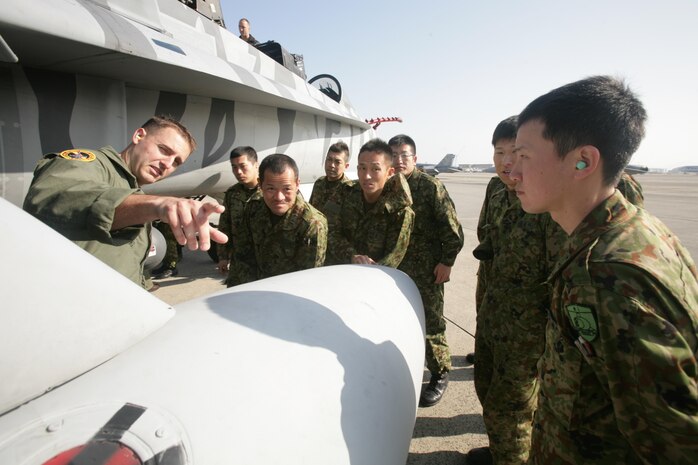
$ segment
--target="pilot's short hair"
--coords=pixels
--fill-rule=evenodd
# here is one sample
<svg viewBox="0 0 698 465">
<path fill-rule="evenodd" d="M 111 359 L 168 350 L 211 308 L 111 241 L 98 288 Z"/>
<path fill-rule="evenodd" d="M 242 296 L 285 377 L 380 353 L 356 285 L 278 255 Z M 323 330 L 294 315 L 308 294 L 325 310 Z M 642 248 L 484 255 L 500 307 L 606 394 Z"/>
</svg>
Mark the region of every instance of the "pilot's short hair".
<svg viewBox="0 0 698 465">
<path fill-rule="evenodd" d="M 263 183 L 266 170 L 270 170 L 274 174 L 283 174 L 289 167 L 293 170 L 296 181 L 299 179 L 299 172 L 297 164 L 290 156 L 283 154 L 273 154 L 264 158 L 261 162 L 259 168 L 259 174 L 260 184 Z"/>
<path fill-rule="evenodd" d="M 392 166 L 392 152 L 389 144 L 388 144 L 383 140 L 379 138 L 374 138 L 363 144 L 359 152 L 359 158 L 362 153 L 367 152 L 377 152 L 383 154 L 389 166 Z"/>
<path fill-rule="evenodd" d="M 251 162 L 257 162 L 258 158 L 257 152 L 253 147 L 249 146 L 238 146 L 233 149 L 230 154 L 230 159 L 231 161 L 242 156 L 246 155 Z"/>
<path fill-rule="evenodd" d="M 407 145 L 410 146 L 414 154 L 416 154 L 416 145 L 414 141 L 410 136 L 403 134 L 399 134 L 394 136 L 389 140 L 388 145 L 391 147 L 403 145 Z"/>
<path fill-rule="evenodd" d="M 493 133 L 492 140 L 492 145 L 494 146 L 501 140 L 512 140 L 516 138 L 517 130 L 518 115 L 514 115 L 507 118 L 501 121 L 496 127 Z"/>
<path fill-rule="evenodd" d="M 637 149 L 645 134 L 644 124 L 647 118 L 646 112 L 640 100 L 622 80 L 608 76 L 593 76 L 557 88 L 537 98 L 524 109 L 519 116 L 518 127 L 529 121 L 538 120 L 544 124 L 543 138 L 553 142 L 559 157 L 563 158 L 571 151 L 583 145 L 591 145 L 599 150 L 603 163 L 603 181 L 605 185 L 615 185 L 629 161 L 631 156 Z"/>
<path fill-rule="evenodd" d="M 151 131 L 154 129 L 173 128 L 188 142 L 192 153 L 196 148 L 197 144 L 194 138 L 185 126 L 177 120 L 169 116 L 161 115 L 154 116 L 147 120 L 141 127 L 147 131 L 145 132 Z"/>
<path fill-rule="evenodd" d="M 340 140 L 330 146 L 328 150 L 328 154 L 331 153 L 343 153 L 345 157 L 345 161 L 348 162 L 350 159 L 350 153 L 348 145 L 344 142 Z"/>
</svg>

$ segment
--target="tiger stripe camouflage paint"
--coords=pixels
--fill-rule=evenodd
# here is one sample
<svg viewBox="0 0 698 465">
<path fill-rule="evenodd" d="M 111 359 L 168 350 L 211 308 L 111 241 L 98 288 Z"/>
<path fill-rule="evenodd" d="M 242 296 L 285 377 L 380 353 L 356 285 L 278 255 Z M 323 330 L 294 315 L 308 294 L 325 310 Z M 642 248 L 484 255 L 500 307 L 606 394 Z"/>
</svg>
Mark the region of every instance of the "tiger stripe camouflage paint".
<svg viewBox="0 0 698 465">
<path fill-rule="evenodd" d="M 225 163 L 229 152 L 236 145 L 253 145 L 261 156 L 282 151 L 293 157 L 301 168 L 301 183 L 311 183 L 323 173 L 323 157 L 332 142 L 343 138 L 354 152 L 374 133 L 346 101 L 334 102 L 296 75 L 207 18 L 175 0 L 145 0 L 141 2 L 44 0 L 32 1 L 31 12 L 22 0 L 9 0 L 0 11 L 0 34 L 20 62 L 0 64 L 0 169 L 2 173 L 0 195 L 20 206 L 30 183 L 34 166 L 43 154 L 76 147 L 125 146 L 133 130 L 154 114 L 168 114 L 182 120 L 198 141 L 199 147 L 173 177 L 149 187 L 147 192 L 178 195 L 221 193 L 236 181 Z M 80 24 L 80 28 L 64 28 L 62 24 Z"/>
</svg>

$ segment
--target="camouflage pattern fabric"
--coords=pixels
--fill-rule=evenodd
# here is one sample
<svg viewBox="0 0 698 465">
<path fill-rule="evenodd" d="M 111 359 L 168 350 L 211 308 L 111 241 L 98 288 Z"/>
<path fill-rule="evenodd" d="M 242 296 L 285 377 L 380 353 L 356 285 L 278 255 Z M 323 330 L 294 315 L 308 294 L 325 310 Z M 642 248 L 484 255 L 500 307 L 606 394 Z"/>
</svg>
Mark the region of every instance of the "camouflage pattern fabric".
<svg viewBox="0 0 698 465">
<path fill-rule="evenodd" d="M 166 250 L 162 262 L 164 264 L 169 268 L 175 268 L 180 259 L 180 251 L 181 247 L 177 241 L 171 228 L 168 224 L 160 221 L 153 222 L 153 224 L 156 229 L 162 233 L 166 243 Z"/>
<path fill-rule="evenodd" d="M 475 299 L 476 307 L 476 313 L 478 313 L 484 296 L 484 292 L 487 286 L 487 276 L 490 271 L 493 254 L 492 246 L 490 240 L 487 236 L 488 225 L 487 215 L 489 211 L 489 205 L 490 199 L 495 192 L 506 188 L 505 184 L 497 175 L 490 179 L 486 188 L 485 196 L 478 220 L 477 231 L 477 237 L 480 245 L 472 252 L 475 258 L 479 260 Z"/>
<path fill-rule="evenodd" d="M 309 204 L 298 194 L 294 205 L 281 217 L 275 215 L 267 208 L 260 191 L 251 197 L 244 209 L 242 226 L 239 231 L 237 244 L 235 249 L 229 277 L 228 287 L 286 273 L 322 266 L 325 260 L 327 244 L 327 222 L 323 214 Z"/>
<path fill-rule="evenodd" d="M 477 359 L 475 366 L 475 389 L 483 408 L 483 416 L 494 462 L 500 464 L 523 464 L 527 461 L 530 447 L 531 425 L 537 401 L 537 362 L 543 351 L 547 307 L 549 303 L 549 289 L 544 283 L 564 239 L 564 232 L 546 215 L 532 215 L 524 212 L 516 195 L 501 182 L 491 181 L 488 186 L 488 196 L 483 205 L 478 228 L 481 243 L 478 247 L 481 262 L 478 287 L 479 291 L 475 351 Z"/>
<path fill-rule="evenodd" d="M 328 228 L 331 228 L 333 223 L 337 223 L 336 219 L 340 214 L 342 199 L 345 194 L 355 183 L 343 174 L 342 178 L 336 181 L 329 181 L 325 176 L 318 178 L 314 184 L 309 203 L 315 207 L 324 214 L 328 222 Z M 333 255 L 328 250 L 325 265 L 334 265 L 339 263 Z"/>
<path fill-rule="evenodd" d="M 341 196 L 346 186 L 351 187 L 355 182 L 348 178 L 343 174 L 339 180 L 333 181 L 328 180 L 326 176 L 322 176 L 315 181 L 309 202 L 312 205 L 324 214 L 328 219 L 328 224 L 330 221 L 328 215 L 332 213 L 331 204 L 341 204 Z"/>
<path fill-rule="evenodd" d="M 368 255 L 378 264 L 396 268 L 403 259 L 409 243 L 414 221 L 414 212 L 411 207 L 412 200 L 407 182 L 403 175 L 397 174 L 388 179 L 378 201 L 371 205 L 364 202 L 363 193 L 359 184 L 345 188 L 340 205 L 335 204 L 331 207 L 339 209 L 340 215 L 333 215 L 329 226 L 330 232 L 328 254 L 332 263 L 351 263 L 352 255 Z"/>
<path fill-rule="evenodd" d="M 90 157 L 68 159 L 56 153 L 48 154 L 37 164 L 32 182 L 23 205 L 25 210 L 137 284 L 147 288 L 143 272 L 143 266 L 150 247 L 150 224 L 133 226 L 111 231 L 115 210 L 129 195 L 142 193 L 135 177 L 128 169 L 118 153 L 111 147 L 104 147 L 98 150 L 82 149 L 63 152 L 90 154 Z"/>
<path fill-rule="evenodd" d="M 658 220 L 642 209 L 636 209 L 617 192 L 592 211 L 574 231 L 550 278 L 553 290 L 544 356 L 540 360 L 540 397 L 534 423 L 531 457 L 532 464 L 695 464 L 698 460 L 698 288 L 695 263 L 675 236 Z"/>
<path fill-rule="evenodd" d="M 619 181 L 616 187 L 624 197 L 634 205 L 638 207 L 644 207 L 644 198 L 642 188 L 633 176 L 625 172 L 623 172 Z"/>
<path fill-rule="evenodd" d="M 398 268 L 412 278 L 418 287 L 424 305 L 426 328 L 426 364 L 431 373 L 440 374 L 451 370 L 451 357 L 445 334 L 446 324 L 443 314 L 444 298 L 444 284 L 435 284 L 434 268 L 440 263 L 452 267 L 463 245 L 464 238 L 462 228 L 457 218 L 455 206 L 443 184 L 436 178 L 415 170 L 406 178 L 412 197 L 412 208 L 415 214 L 414 225 L 406 253 Z"/>
<path fill-rule="evenodd" d="M 218 256 L 220 260 L 233 258 L 233 252 L 237 239 L 238 232 L 241 226 L 244 208 L 250 197 L 259 191 L 259 186 L 249 189 L 240 183 L 236 183 L 226 190 L 223 201 L 225 211 L 220 215 L 218 229 L 227 235 L 229 239 L 227 243 L 223 244 L 216 244 L 218 248 Z"/>
</svg>

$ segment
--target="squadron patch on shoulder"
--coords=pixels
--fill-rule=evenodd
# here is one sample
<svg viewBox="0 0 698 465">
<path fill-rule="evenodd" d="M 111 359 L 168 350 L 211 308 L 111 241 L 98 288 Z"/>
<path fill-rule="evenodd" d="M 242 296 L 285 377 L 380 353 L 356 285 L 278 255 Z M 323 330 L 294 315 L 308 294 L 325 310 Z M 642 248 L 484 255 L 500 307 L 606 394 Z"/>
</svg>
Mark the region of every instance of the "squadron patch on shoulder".
<svg viewBox="0 0 698 465">
<path fill-rule="evenodd" d="M 598 335 L 598 329 L 595 315 L 591 308 L 589 307 L 578 305 L 567 305 L 566 310 L 571 324 L 578 334 L 588 342 L 592 342 Z"/>
<path fill-rule="evenodd" d="M 69 150 L 65 150 L 58 155 L 64 159 L 76 161 L 89 162 L 93 161 L 97 158 L 94 153 L 84 150 L 73 149 Z"/>
</svg>

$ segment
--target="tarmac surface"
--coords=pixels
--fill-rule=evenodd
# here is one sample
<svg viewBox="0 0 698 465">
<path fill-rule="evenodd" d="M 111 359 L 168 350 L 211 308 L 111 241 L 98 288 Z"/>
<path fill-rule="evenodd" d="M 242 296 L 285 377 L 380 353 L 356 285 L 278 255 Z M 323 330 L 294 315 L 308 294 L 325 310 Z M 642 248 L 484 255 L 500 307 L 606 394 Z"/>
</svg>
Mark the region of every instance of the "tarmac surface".
<svg viewBox="0 0 698 465">
<path fill-rule="evenodd" d="M 452 173 L 440 175 L 454 201 L 465 234 L 465 244 L 452 271 L 451 280 L 446 286 L 445 313 L 447 320 L 447 337 L 452 354 L 453 369 L 450 375 L 450 384 L 441 402 L 433 407 L 419 409 L 406 465 L 452 465 L 465 463 L 465 455 L 470 448 L 486 446 L 488 442 L 473 382 L 473 367 L 465 361 L 466 354 L 473 351 L 476 324 L 474 303 L 477 263 L 470 251 L 477 245 L 476 226 L 487 183 L 493 174 L 487 173 Z M 698 257 L 698 175 L 645 174 L 635 177 L 643 188 L 646 209 L 662 220 L 678 236 L 694 258 Z M 203 251 L 192 252 L 185 250 L 178 268 L 179 276 L 157 281 L 161 286 L 153 295 L 172 305 L 226 288 L 214 262 Z M 425 370 L 425 380 L 429 377 Z"/>
</svg>

